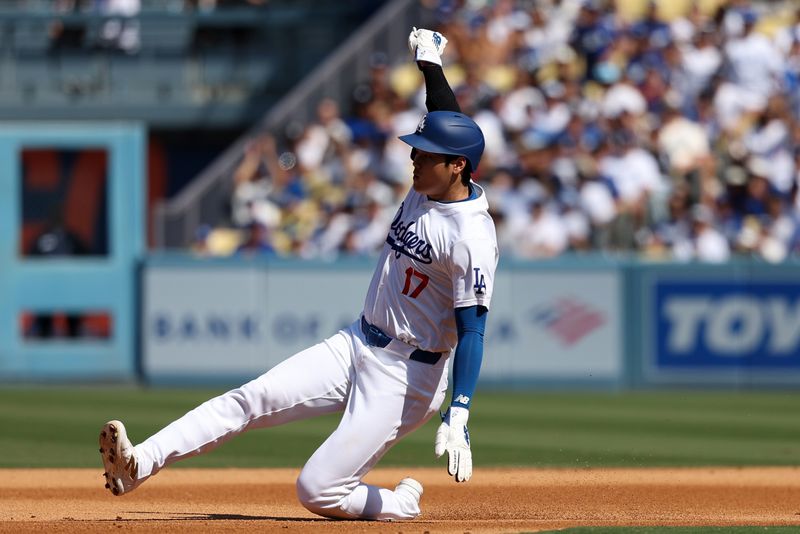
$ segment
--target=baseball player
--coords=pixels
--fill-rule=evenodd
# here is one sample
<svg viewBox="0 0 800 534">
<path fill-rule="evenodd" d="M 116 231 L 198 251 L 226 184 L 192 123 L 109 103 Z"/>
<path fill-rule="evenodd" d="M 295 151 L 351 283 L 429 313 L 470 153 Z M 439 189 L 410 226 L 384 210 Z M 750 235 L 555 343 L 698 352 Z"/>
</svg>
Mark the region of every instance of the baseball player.
<svg viewBox="0 0 800 534">
<path fill-rule="evenodd" d="M 409 37 L 409 45 L 426 82 L 428 114 L 423 117 L 415 132 L 399 138 L 412 147 L 413 184 L 392 222 L 360 316 L 353 324 L 320 343 L 288 358 L 255 380 L 200 405 L 134 448 L 121 421 L 105 423 L 99 441 L 107 488 L 115 495 L 127 494 L 166 466 L 181 459 L 207 452 L 246 430 L 273 426 L 330 412 L 342 412 L 340 424 L 304 465 L 295 485 L 300 502 L 311 512 L 330 518 L 390 520 L 415 519 L 420 513 L 421 483 L 406 477 L 392 490 L 362 483 L 363 477 L 393 445 L 438 412 L 447 392 L 449 357 L 454 358 L 452 402 L 435 436 L 435 455 L 448 454 L 448 472 L 460 483 L 469 480 L 473 470 L 467 421 L 483 353 L 483 335 L 498 257 L 495 232 L 484 191 L 469 178 L 479 162 L 484 148 L 484 136 L 475 122 L 461 113 L 441 67 L 441 54 L 448 42 L 440 33 L 414 28 Z"/>
</svg>

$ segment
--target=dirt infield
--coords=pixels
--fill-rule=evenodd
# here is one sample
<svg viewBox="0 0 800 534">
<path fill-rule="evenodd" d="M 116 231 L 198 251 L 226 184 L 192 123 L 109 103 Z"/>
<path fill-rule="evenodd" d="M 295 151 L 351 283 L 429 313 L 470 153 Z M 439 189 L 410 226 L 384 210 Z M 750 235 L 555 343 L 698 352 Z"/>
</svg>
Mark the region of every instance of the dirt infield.
<svg viewBox="0 0 800 534">
<path fill-rule="evenodd" d="M 441 469 L 381 469 L 371 473 L 366 481 L 391 487 L 403 476 L 412 475 L 424 483 L 423 514 L 418 520 L 402 523 L 331 521 L 311 515 L 296 501 L 294 487 L 297 469 L 172 469 L 164 471 L 132 494 L 116 498 L 105 491 L 100 470 L 94 469 L 0 469 L 0 532 L 69 532 L 156 531 L 229 532 L 249 530 L 273 532 L 304 532 L 462 533 L 538 531 L 576 526 L 631 525 L 719 526 L 738 525 L 800 525 L 800 468 L 604 469 L 477 469 L 470 483 L 455 485 Z"/>
</svg>

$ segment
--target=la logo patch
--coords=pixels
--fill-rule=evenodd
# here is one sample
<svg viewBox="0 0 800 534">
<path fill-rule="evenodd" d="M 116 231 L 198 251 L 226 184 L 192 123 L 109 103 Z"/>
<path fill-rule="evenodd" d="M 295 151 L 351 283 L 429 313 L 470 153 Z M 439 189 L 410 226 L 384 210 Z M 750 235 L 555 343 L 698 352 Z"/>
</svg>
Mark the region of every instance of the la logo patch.
<svg viewBox="0 0 800 534">
<path fill-rule="evenodd" d="M 416 131 L 416 133 L 421 133 L 424 129 L 427 115 L 424 115 L 418 124 Z"/>
<path fill-rule="evenodd" d="M 480 272 L 480 268 L 473 268 L 474 272 L 475 283 L 473 287 L 474 291 L 476 295 L 485 295 L 486 285 L 484 275 Z"/>
</svg>

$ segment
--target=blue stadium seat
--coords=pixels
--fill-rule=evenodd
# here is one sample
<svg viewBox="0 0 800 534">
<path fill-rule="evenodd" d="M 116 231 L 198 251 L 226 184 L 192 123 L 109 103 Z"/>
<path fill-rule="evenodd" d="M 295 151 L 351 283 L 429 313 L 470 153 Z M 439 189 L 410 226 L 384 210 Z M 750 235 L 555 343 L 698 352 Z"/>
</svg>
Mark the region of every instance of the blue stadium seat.
<svg viewBox="0 0 800 534">
<path fill-rule="evenodd" d="M 159 102 L 178 101 L 182 104 L 185 103 L 187 91 L 187 66 L 184 58 L 178 56 L 154 58 L 142 55 L 134 55 L 130 56 L 119 54 L 112 59 L 110 65 L 110 79 L 113 98 L 121 103 L 135 105 L 153 105 Z"/>
<path fill-rule="evenodd" d="M 142 11 L 149 11 L 162 12 L 167 11 L 176 13 L 184 10 L 184 0 L 141 0 L 140 6 Z"/>
<path fill-rule="evenodd" d="M 41 18 L 29 19 L 18 20 L 13 26 L 12 35 L 12 49 L 16 55 L 38 55 L 46 53 L 50 46 L 50 38 L 49 30 L 52 20 Z"/>
<path fill-rule="evenodd" d="M 35 105 L 41 105 L 60 101 L 58 94 L 58 83 L 55 75 L 56 65 L 53 59 L 43 55 L 29 57 L 22 61 L 16 61 L 14 65 L 13 74 L 15 100 L 19 101 L 24 104 Z"/>
<path fill-rule="evenodd" d="M 194 29 L 194 24 L 188 17 L 165 15 L 140 17 L 140 36 L 142 53 L 167 54 L 185 54 L 191 45 Z"/>
<path fill-rule="evenodd" d="M 80 99 L 89 98 L 109 90 L 107 81 L 108 59 L 106 55 L 73 50 L 67 50 L 58 54 L 57 65 L 58 84 L 61 91 L 70 99 Z"/>
<path fill-rule="evenodd" d="M 208 50 L 202 53 L 199 57 L 199 64 L 201 68 L 201 80 L 204 85 L 215 86 L 219 86 L 229 84 L 237 80 L 238 76 L 238 59 L 233 48 L 221 46 L 213 50 Z"/>
<path fill-rule="evenodd" d="M 243 64 L 244 68 L 243 73 L 252 89 L 256 90 L 267 86 L 272 78 L 278 73 L 278 61 L 276 57 L 270 56 L 264 54 L 248 53 L 243 57 Z"/>
</svg>

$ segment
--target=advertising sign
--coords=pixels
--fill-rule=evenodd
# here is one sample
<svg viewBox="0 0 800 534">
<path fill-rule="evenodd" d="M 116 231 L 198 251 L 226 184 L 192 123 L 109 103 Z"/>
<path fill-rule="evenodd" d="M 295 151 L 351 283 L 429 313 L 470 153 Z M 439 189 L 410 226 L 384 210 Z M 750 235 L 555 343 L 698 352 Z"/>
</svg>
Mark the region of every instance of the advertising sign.
<svg viewBox="0 0 800 534">
<path fill-rule="evenodd" d="M 225 380 L 257 376 L 298 351 L 322 340 L 358 318 L 371 273 L 365 270 L 287 269 L 268 271 L 262 266 L 249 266 L 245 264 L 207 265 L 188 263 L 184 266 L 151 266 L 145 269 L 142 327 L 145 371 L 150 379 L 190 380 L 194 377 Z"/>
<path fill-rule="evenodd" d="M 549 381 L 550 380 L 597 381 L 619 380 L 622 374 L 623 366 L 620 319 L 621 311 L 619 279 L 618 273 L 598 271 L 566 273 L 538 271 L 515 271 L 509 274 L 499 273 L 487 327 L 486 348 L 480 379 Z"/>
<path fill-rule="evenodd" d="M 800 368 L 800 283 L 733 282 L 676 282 L 662 281 L 656 285 L 656 360 L 659 367 L 674 368 L 718 367 L 723 368 L 747 367 L 756 368 Z"/>
<path fill-rule="evenodd" d="M 321 265 L 293 269 L 235 265 L 148 266 L 145 271 L 142 327 L 145 371 L 150 380 L 235 379 L 257 376 L 297 352 L 319 342 L 359 318 L 371 275 L 372 265 L 345 269 Z M 619 381 L 623 371 L 622 345 L 620 339 L 620 289 L 616 271 L 564 273 L 516 270 L 500 273 L 497 279 L 485 337 L 485 351 L 481 374 L 482 382 Z"/>
</svg>

